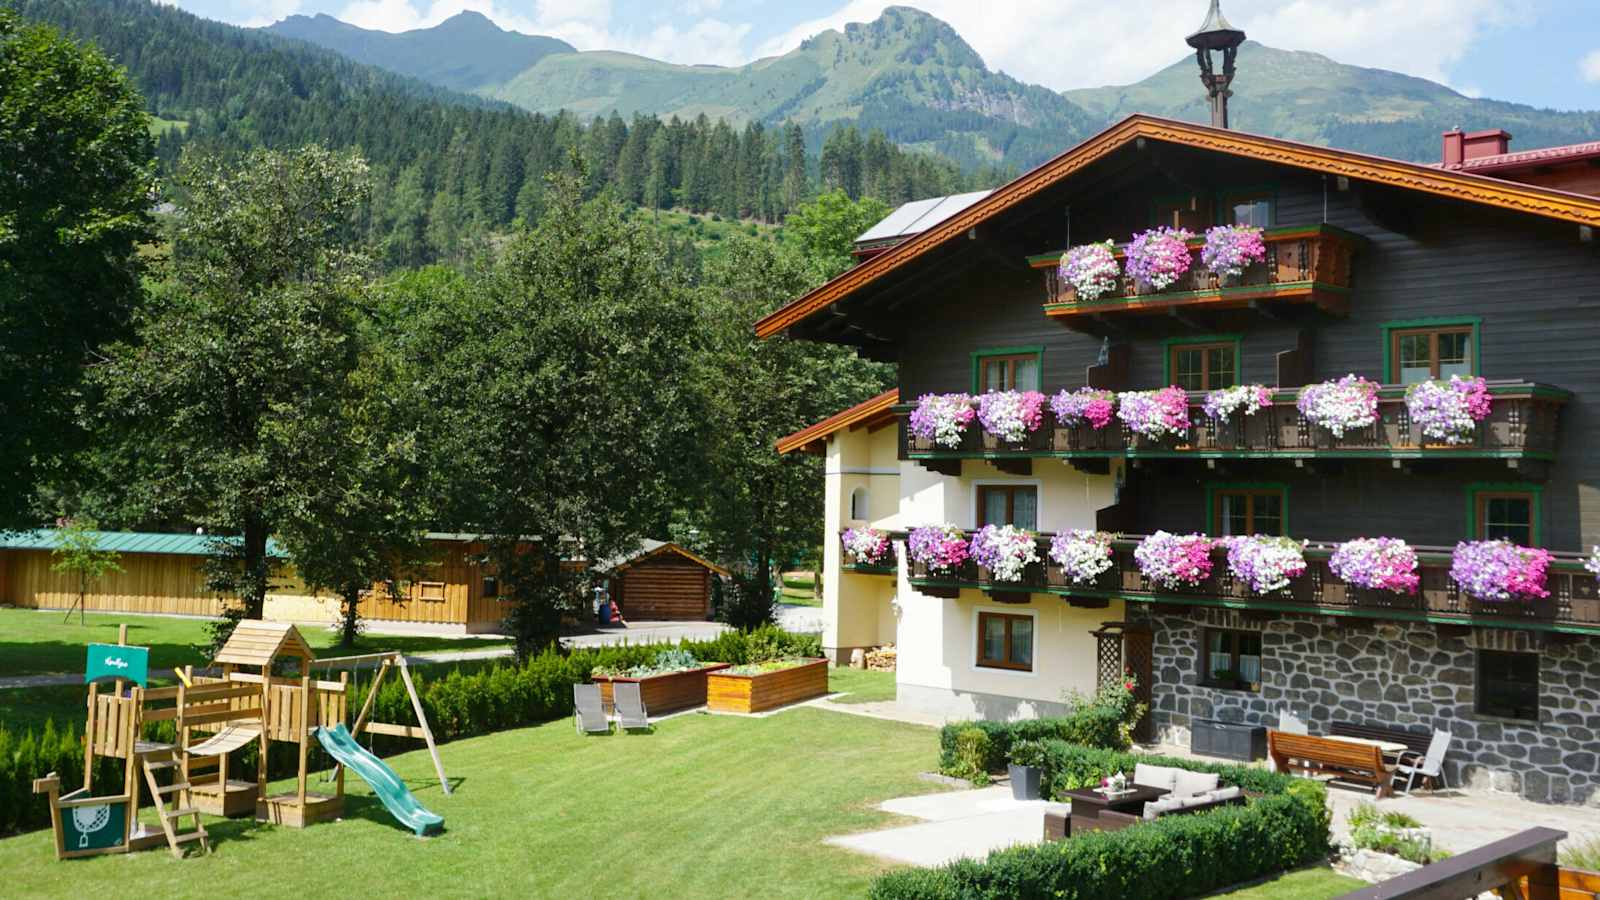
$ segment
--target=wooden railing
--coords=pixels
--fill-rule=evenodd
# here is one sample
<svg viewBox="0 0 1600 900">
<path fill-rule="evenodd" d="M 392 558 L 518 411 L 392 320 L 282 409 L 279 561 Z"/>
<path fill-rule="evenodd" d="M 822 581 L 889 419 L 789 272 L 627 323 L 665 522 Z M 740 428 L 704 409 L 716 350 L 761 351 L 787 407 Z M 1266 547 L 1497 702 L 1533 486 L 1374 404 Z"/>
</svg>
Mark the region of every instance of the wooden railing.
<svg viewBox="0 0 1600 900">
<path fill-rule="evenodd" d="M 1529 900 L 1557 900 L 1565 894 L 1561 870 L 1557 863 L 1557 845 L 1568 833 L 1538 826 L 1357 891 L 1341 895 L 1340 900 L 1454 900 L 1478 896 L 1492 890 Z"/>
<path fill-rule="evenodd" d="M 1073 287 L 1059 276 L 1060 251 L 1028 258 L 1030 265 L 1043 272 L 1046 315 L 1065 316 L 1101 313 L 1120 309 L 1161 308 L 1177 305 L 1237 305 L 1257 299 L 1274 298 L 1312 302 L 1342 312 L 1345 295 L 1352 286 L 1352 258 L 1363 237 L 1326 224 L 1268 229 L 1265 234 L 1267 260 L 1248 266 L 1239 277 L 1225 280 L 1205 270 L 1200 261 L 1203 237 L 1189 241 L 1193 262 L 1188 271 L 1175 283 L 1160 291 L 1139 283 L 1123 272 L 1114 291 L 1091 300 L 1080 301 Z M 1125 262 L 1125 253 L 1118 249 L 1119 262 Z"/>
<path fill-rule="evenodd" d="M 1037 539 L 1038 563 L 1030 564 L 1018 581 L 999 581 L 969 559 L 955 574 L 933 573 L 913 562 L 908 573 L 911 583 L 924 593 L 947 595 L 962 588 L 983 590 L 1003 601 L 1037 593 L 1059 594 L 1082 606 L 1102 606 L 1111 598 L 1141 602 L 1254 608 L 1267 611 L 1346 615 L 1362 618 L 1427 620 L 1443 624 L 1484 624 L 1492 627 L 1600 631 L 1600 582 L 1583 568 L 1583 555 L 1557 552 L 1548 573 L 1549 598 L 1527 601 L 1485 602 L 1463 595 L 1449 576 L 1452 548 L 1416 546 L 1420 586 L 1416 594 L 1398 594 L 1355 587 L 1334 576 L 1326 564 L 1335 546 L 1330 542 L 1310 542 L 1304 552 L 1308 569 L 1282 590 L 1260 594 L 1230 573 L 1224 549 L 1213 550 L 1213 574 L 1199 585 L 1172 590 L 1159 587 L 1142 574 L 1133 555 L 1141 537 L 1129 535 L 1113 541 L 1112 567 L 1091 583 L 1073 583 L 1048 554 L 1052 535 L 1042 534 Z"/>
<path fill-rule="evenodd" d="M 1154 441 L 1135 434 L 1115 419 L 1102 430 L 1083 424 L 1063 428 L 1047 406 L 1042 426 L 1019 443 L 1004 442 L 985 432 L 976 420 L 968 427 L 958 448 L 946 448 L 918 438 L 901 426 L 904 458 L 1070 457 L 1385 457 L 1444 456 L 1549 459 L 1556 451 L 1559 410 L 1571 396 L 1566 391 L 1532 382 L 1490 381 L 1493 402 L 1489 417 L 1478 425 L 1471 440 L 1454 446 L 1426 439 L 1406 408 L 1404 385 L 1387 385 L 1380 388 L 1379 423 L 1335 437 L 1331 432 L 1307 421 L 1297 410 L 1298 388 L 1275 388 L 1273 404 L 1251 416 L 1238 414 L 1226 420 L 1214 420 L 1203 414 L 1204 392 L 1189 393 L 1191 427 L 1184 436 Z"/>
</svg>

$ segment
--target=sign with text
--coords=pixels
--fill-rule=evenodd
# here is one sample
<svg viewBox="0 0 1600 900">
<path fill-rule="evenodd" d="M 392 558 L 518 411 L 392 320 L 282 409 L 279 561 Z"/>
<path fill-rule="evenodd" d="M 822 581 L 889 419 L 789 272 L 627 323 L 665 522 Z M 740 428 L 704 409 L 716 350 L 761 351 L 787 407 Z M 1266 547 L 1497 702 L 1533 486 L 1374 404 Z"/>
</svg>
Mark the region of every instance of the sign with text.
<svg viewBox="0 0 1600 900">
<path fill-rule="evenodd" d="M 107 678 L 118 678 L 133 681 L 142 687 L 147 685 L 149 649 L 144 647 L 102 644 L 89 644 L 85 674 L 85 683 Z"/>
</svg>

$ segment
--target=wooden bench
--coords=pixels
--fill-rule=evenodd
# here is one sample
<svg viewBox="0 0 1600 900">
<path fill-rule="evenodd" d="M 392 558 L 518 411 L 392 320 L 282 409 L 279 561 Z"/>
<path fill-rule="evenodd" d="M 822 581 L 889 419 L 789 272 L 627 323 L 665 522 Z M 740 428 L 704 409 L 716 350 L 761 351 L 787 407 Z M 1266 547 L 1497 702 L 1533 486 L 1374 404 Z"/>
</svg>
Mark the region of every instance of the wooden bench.
<svg viewBox="0 0 1600 900">
<path fill-rule="evenodd" d="M 1339 779 L 1372 785 L 1378 798 L 1387 796 L 1391 790 L 1392 771 L 1384 761 L 1382 750 L 1378 746 L 1352 743 L 1337 739 L 1268 730 L 1268 754 L 1280 772 L 1299 772 L 1310 776 L 1329 775 Z"/>
</svg>

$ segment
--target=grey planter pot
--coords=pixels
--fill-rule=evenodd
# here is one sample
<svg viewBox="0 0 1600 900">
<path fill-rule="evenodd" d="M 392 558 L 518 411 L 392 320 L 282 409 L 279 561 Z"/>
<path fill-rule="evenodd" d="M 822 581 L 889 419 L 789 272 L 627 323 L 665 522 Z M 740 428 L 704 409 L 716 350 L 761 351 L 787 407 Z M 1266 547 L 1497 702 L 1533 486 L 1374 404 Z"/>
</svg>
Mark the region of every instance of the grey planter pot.
<svg viewBox="0 0 1600 900">
<path fill-rule="evenodd" d="M 1014 800 L 1040 800 L 1041 792 L 1041 780 L 1042 770 L 1037 767 L 1008 764 L 1008 773 Z"/>
</svg>

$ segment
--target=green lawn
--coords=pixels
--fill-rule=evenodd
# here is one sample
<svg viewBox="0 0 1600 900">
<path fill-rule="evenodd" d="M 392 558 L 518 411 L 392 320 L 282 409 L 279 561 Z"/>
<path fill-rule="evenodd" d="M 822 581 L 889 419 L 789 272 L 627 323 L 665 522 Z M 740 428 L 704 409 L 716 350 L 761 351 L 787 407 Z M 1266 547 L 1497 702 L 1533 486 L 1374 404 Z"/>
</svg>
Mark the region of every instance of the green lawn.
<svg viewBox="0 0 1600 900">
<path fill-rule="evenodd" d="M 822 605 L 820 598 L 815 595 L 814 580 L 813 573 L 796 571 L 783 573 L 781 581 L 781 601 L 792 605 L 818 607 Z"/>
<path fill-rule="evenodd" d="M 0 841 L 0 871 L 7 872 L 7 895 L 34 897 L 108 896 L 240 898 L 270 896 L 819 897 L 861 896 L 881 865 L 868 858 L 820 843 L 825 836 L 899 824 L 873 806 L 888 798 L 939 790 L 916 777 L 936 754 L 936 731 L 915 726 L 803 708 L 766 718 L 692 715 L 666 721 L 650 734 L 579 738 L 568 720 L 444 745 L 441 750 L 448 776 L 460 782 L 453 797 L 442 796 L 424 750 L 389 760 L 426 806 L 446 818 L 444 834 L 421 842 L 395 825 L 357 779 L 351 779 L 350 818 L 302 831 L 216 819 L 212 856 L 175 862 L 165 850 L 60 863 L 54 862 L 49 831 Z"/>
<path fill-rule="evenodd" d="M 1211 896 L 1236 900 L 1327 900 L 1367 886 L 1364 882 L 1336 873 L 1326 865 L 1294 871 L 1240 890 Z"/>
<path fill-rule="evenodd" d="M 860 670 L 847 667 L 834 667 L 829 674 L 829 686 L 831 692 L 843 692 L 847 695 L 832 701 L 847 704 L 896 700 L 896 680 L 894 672 Z"/>
<path fill-rule="evenodd" d="M 196 647 L 208 644 L 206 621 L 191 618 L 89 614 L 82 626 L 76 613 L 64 624 L 62 614 L 21 609 L 0 609 L 0 677 L 39 674 L 81 674 L 85 659 L 85 645 L 92 642 L 116 643 L 119 623 L 128 624 L 128 643 L 151 647 L 151 668 L 169 668 L 186 664 L 202 665 L 205 661 Z M 398 650 L 408 653 L 433 651 L 470 650 L 509 645 L 499 638 L 452 638 L 409 636 L 366 635 L 359 639 L 357 651 Z M 345 655 L 334 649 L 338 635 L 328 628 L 306 627 L 302 633 L 320 655 Z"/>
</svg>

